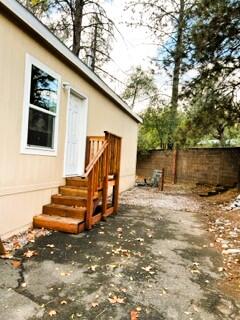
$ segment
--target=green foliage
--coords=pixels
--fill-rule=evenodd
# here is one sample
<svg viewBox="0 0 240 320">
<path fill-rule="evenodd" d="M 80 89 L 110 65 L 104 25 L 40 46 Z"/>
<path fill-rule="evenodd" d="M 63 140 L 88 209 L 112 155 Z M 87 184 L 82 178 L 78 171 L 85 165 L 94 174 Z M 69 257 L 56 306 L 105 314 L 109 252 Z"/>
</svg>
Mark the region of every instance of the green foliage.
<svg viewBox="0 0 240 320">
<path fill-rule="evenodd" d="M 154 78 L 152 73 L 148 71 L 144 71 L 141 67 L 142 66 L 137 66 L 132 72 L 130 76 L 125 89 L 122 95 L 122 98 L 128 102 L 132 109 L 135 105 L 138 99 L 148 99 L 152 101 L 156 98 L 157 92 L 157 88 L 154 82 Z"/>
<path fill-rule="evenodd" d="M 151 106 L 145 110 L 141 114 L 143 121 L 139 131 L 138 151 L 140 154 L 145 153 L 149 150 L 154 149 L 165 149 L 172 148 L 174 143 L 174 137 L 173 132 L 177 125 L 175 121 L 179 122 L 179 117 L 174 117 L 172 109 L 168 106 L 159 106 L 151 107 Z"/>
<path fill-rule="evenodd" d="M 189 37 L 192 48 L 191 62 L 190 67 L 198 71 L 198 75 L 187 84 L 185 88 L 185 96 L 188 102 L 187 109 L 187 118 L 183 127 L 181 135 L 185 144 L 193 144 L 199 142 L 202 138 L 219 142 L 220 145 L 225 146 L 228 140 L 228 134 L 232 129 L 240 120 L 240 106 L 238 94 L 240 86 L 239 74 L 240 70 L 240 39 L 239 35 L 240 15 L 240 5 L 239 1 L 231 0 L 221 0 L 217 1 L 203 0 L 198 0 L 194 8 L 193 15 L 193 22 L 190 30 Z"/>
</svg>

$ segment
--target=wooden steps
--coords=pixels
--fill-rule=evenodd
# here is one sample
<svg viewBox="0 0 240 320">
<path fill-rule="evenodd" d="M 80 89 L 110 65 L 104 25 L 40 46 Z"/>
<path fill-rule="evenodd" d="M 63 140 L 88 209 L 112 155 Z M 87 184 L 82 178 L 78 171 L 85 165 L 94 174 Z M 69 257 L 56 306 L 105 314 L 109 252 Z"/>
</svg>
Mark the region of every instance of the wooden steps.
<svg viewBox="0 0 240 320">
<path fill-rule="evenodd" d="M 48 215 L 57 215 L 57 216 L 73 218 L 83 220 L 85 219 L 86 209 L 86 207 L 77 207 L 62 205 L 52 204 L 47 205 L 43 206 L 43 214 Z"/>
<path fill-rule="evenodd" d="M 59 194 L 52 195 L 51 199 L 51 203 L 43 206 L 42 214 L 38 215 L 33 218 L 33 226 L 39 228 L 43 228 L 76 234 L 83 231 L 85 228 L 85 224 L 87 212 L 87 204 L 88 180 L 77 177 L 72 178 L 66 178 L 66 185 L 59 187 Z M 98 198 L 100 193 L 96 192 L 93 199 L 93 211 L 98 204 Z M 94 220 L 95 221 L 101 220 L 98 215 Z"/>
<path fill-rule="evenodd" d="M 87 180 L 76 177 L 77 178 L 66 178 L 66 186 L 59 187 L 59 194 L 53 195 L 51 198 L 51 203 L 43 206 L 42 214 L 34 217 L 33 222 L 34 227 L 45 228 L 64 232 L 73 233 L 78 233 L 84 230 L 87 210 Z M 97 197 L 95 197 L 94 202 L 95 207 L 97 203 Z M 68 185 L 72 183 L 75 185 Z"/>
<path fill-rule="evenodd" d="M 64 196 L 60 194 L 56 194 L 58 195 L 53 195 L 51 199 L 53 204 L 57 204 L 69 206 L 86 207 L 87 199 L 86 197 L 72 196 Z"/>
<path fill-rule="evenodd" d="M 66 185 L 68 186 L 83 187 L 87 188 L 88 184 L 88 179 L 84 179 L 80 177 L 72 177 L 70 178 L 66 178 Z"/>
<path fill-rule="evenodd" d="M 79 187 L 67 186 L 61 186 L 63 187 L 59 187 L 59 193 L 63 195 L 70 196 L 74 196 L 85 197 L 86 199 L 87 195 L 87 188 L 83 188 L 85 189 Z"/>
<path fill-rule="evenodd" d="M 67 177 L 65 185 L 59 187 L 59 193 L 51 196 L 51 203 L 43 206 L 42 214 L 34 217 L 33 222 L 34 227 L 44 228 L 72 233 L 79 233 L 85 229 L 90 230 L 96 223 L 117 211 L 118 205 L 120 170 L 121 148 L 121 138 L 115 135 L 105 131 L 105 137 L 100 137 L 92 136 L 87 139 L 86 165 L 83 177 Z M 111 191 L 112 197 L 110 208 L 108 205 L 108 197 Z"/>
<path fill-rule="evenodd" d="M 33 223 L 34 227 L 39 228 L 43 228 L 60 231 L 68 233 L 78 234 L 78 233 L 83 231 L 84 229 L 84 220 L 57 216 L 49 215 L 42 214 L 42 215 L 35 216 L 33 219 Z"/>
</svg>

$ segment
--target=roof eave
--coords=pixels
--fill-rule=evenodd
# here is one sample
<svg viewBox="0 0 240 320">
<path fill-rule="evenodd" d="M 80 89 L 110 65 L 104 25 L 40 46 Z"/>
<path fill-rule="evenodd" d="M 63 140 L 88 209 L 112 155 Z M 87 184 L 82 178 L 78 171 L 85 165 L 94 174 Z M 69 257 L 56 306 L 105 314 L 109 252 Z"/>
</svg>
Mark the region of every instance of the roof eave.
<svg viewBox="0 0 240 320">
<path fill-rule="evenodd" d="M 40 22 L 36 17 L 19 3 L 14 0 L 0 0 L 0 5 L 3 5 L 6 9 L 12 13 L 22 22 L 30 29 L 34 32 L 46 42 L 54 49 L 66 59 L 83 74 L 89 81 L 93 83 L 106 94 L 110 98 L 126 113 L 138 123 L 142 123 L 142 119 L 130 109 L 126 103 L 104 82 L 93 72 L 76 56 L 57 38 L 54 34 L 49 31 L 47 27 Z"/>
</svg>

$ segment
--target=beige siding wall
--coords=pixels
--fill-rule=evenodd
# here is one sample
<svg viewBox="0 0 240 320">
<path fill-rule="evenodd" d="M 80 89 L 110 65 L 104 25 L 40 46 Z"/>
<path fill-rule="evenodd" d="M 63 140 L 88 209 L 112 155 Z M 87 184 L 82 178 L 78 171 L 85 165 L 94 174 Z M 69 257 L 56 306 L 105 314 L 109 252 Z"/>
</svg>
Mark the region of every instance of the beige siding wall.
<svg viewBox="0 0 240 320">
<path fill-rule="evenodd" d="M 1 148 L 0 165 L 0 235 L 4 234 L 31 222 L 32 216 L 41 212 L 42 205 L 49 202 L 51 194 L 56 193 L 58 185 L 64 184 L 63 173 L 66 124 L 67 98 L 66 90 L 61 89 L 59 126 L 58 139 L 58 152 L 57 157 L 32 155 L 25 155 L 20 153 L 23 107 L 25 64 L 26 52 L 60 75 L 62 82 L 67 81 L 76 89 L 88 97 L 89 102 L 88 109 L 88 126 L 87 131 L 88 135 L 103 135 L 103 131 L 107 130 L 123 137 L 121 169 L 121 190 L 125 190 L 134 184 L 135 177 L 137 132 L 137 123 L 117 107 L 106 97 L 67 66 L 18 27 L 4 17 L 0 15 L 0 79 L 1 83 L 0 102 L 0 144 Z"/>
</svg>

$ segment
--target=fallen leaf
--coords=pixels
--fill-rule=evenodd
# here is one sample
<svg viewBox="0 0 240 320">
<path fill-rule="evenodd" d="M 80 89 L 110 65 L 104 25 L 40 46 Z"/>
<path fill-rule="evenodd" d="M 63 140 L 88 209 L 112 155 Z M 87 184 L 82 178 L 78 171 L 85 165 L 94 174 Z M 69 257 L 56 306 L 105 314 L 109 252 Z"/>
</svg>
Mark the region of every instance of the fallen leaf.
<svg viewBox="0 0 240 320">
<path fill-rule="evenodd" d="M 9 253 L 5 253 L 4 255 L 0 255 L 0 258 L 5 259 L 11 259 L 14 257 Z"/>
<path fill-rule="evenodd" d="M 38 255 L 38 253 L 34 250 L 27 250 L 24 254 L 25 257 L 30 258 L 30 257 Z"/>
<path fill-rule="evenodd" d="M 195 274 L 200 274 L 200 271 L 195 269 L 192 269 L 191 272 L 192 274 L 197 273 Z"/>
<path fill-rule="evenodd" d="M 56 315 L 58 313 L 54 310 L 50 310 L 48 314 L 50 315 L 48 316 L 52 316 L 51 317 Z"/>
<path fill-rule="evenodd" d="M 97 307 L 99 304 L 100 303 L 94 302 L 93 301 L 92 306 L 93 308 Z"/>
<path fill-rule="evenodd" d="M 153 268 L 150 266 L 146 266 L 148 267 L 142 267 L 141 269 L 145 270 L 147 272 L 151 272 L 149 271 Z"/>
<path fill-rule="evenodd" d="M 132 310 L 130 314 L 131 316 L 131 320 L 137 320 L 139 317 L 138 312 L 134 310 Z"/>
<path fill-rule="evenodd" d="M 16 269 L 20 267 L 21 265 L 21 261 L 16 260 L 12 260 L 11 262 L 12 266 Z"/>
<path fill-rule="evenodd" d="M 46 247 L 54 248 L 56 246 L 53 244 L 47 244 Z"/>
<path fill-rule="evenodd" d="M 163 295 L 167 294 L 167 292 L 163 287 L 162 290 L 162 294 L 165 294 Z"/>
<path fill-rule="evenodd" d="M 92 271 L 96 271 L 96 268 L 99 266 L 97 265 L 93 265 L 88 268 Z"/>
<path fill-rule="evenodd" d="M 124 298 L 116 297 L 118 296 L 113 296 L 112 298 L 108 298 L 109 302 L 112 304 L 119 303 L 120 304 L 124 303 Z"/>
</svg>

